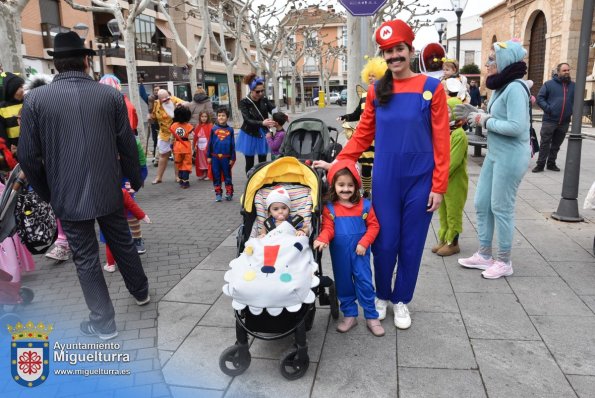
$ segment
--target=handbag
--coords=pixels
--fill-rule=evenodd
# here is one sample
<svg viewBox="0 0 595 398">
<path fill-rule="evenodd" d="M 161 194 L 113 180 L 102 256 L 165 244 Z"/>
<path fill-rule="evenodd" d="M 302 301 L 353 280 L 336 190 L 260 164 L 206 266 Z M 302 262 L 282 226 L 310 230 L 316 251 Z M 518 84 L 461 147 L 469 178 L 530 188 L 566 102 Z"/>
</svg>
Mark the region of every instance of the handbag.
<svg viewBox="0 0 595 398">
<path fill-rule="evenodd" d="M 40 196 L 30 189 L 18 194 L 15 210 L 16 231 L 23 243 L 32 254 L 41 254 L 46 252 L 49 247 L 53 244 L 57 237 L 57 224 L 55 215 L 50 205 L 39 197 Z"/>
</svg>

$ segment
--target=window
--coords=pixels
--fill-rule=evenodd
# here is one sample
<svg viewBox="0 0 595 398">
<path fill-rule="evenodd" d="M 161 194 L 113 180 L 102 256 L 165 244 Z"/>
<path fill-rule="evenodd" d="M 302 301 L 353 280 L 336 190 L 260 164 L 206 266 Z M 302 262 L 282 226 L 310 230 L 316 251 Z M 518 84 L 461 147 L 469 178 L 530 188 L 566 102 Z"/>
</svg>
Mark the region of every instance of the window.
<svg viewBox="0 0 595 398">
<path fill-rule="evenodd" d="M 475 60 L 475 51 L 465 51 L 464 54 L 464 65 L 466 65 L 473 64 Z"/>
<path fill-rule="evenodd" d="M 307 32 L 305 35 L 306 47 L 311 48 L 316 47 L 317 45 L 317 32 L 315 31 L 311 31 L 313 32 Z"/>
<path fill-rule="evenodd" d="M 41 17 L 41 23 L 47 23 L 59 26 L 61 25 L 60 10 L 59 2 L 56 0 L 39 0 L 39 4 Z"/>
</svg>

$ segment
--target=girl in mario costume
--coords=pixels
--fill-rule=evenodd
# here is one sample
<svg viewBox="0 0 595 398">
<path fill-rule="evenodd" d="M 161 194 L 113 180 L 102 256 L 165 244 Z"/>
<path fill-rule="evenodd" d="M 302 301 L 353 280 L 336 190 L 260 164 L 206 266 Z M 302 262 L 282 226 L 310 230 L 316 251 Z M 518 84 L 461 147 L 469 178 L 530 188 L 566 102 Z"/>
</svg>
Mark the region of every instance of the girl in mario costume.
<svg viewBox="0 0 595 398">
<path fill-rule="evenodd" d="M 415 74 L 409 66 L 414 53 L 413 45 L 414 34 L 411 28 L 401 20 L 385 21 L 376 32 L 376 40 L 388 65 L 386 73 L 374 86 L 370 86 L 366 99 L 366 106 L 354 135 L 338 156 L 338 160 L 356 161 L 375 139 L 375 158 L 372 184 L 374 195 L 373 204 L 381 229 L 373 245 L 376 291 L 377 296 L 376 307 L 380 319 L 384 319 L 389 301 L 394 304 L 394 320 L 396 328 L 405 329 L 410 328 L 411 320 L 407 304 L 412 300 L 427 234 L 432 214 L 439 208 L 447 188 L 450 156 L 450 140 L 449 119 L 445 91 L 439 80 L 422 74 Z M 330 164 L 318 160 L 314 166 L 328 169 Z M 396 279 L 393 286 L 391 279 L 397 265 Z"/>
</svg>

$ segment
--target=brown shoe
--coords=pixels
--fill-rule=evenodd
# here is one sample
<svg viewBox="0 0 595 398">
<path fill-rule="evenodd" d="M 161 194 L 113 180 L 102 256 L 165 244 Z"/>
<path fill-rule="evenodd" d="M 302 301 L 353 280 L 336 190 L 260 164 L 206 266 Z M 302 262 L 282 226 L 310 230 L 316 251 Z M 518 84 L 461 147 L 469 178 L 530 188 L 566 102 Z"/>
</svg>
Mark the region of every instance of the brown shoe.
<svg viewBox="0 0 595 398">
<path fill-rule="evenodd" d="M 355 317 L 344 317 L 342 321 L 338 324 L 337 329 L 337 331 L 341 333 L 345 333 L 357 325 L 357 318 Z"/>
<path fill-rule="evenodd" d="M 366 320 L 367 327 L 373 335 L 377 337 L 381 337 L 385 335 L 385 331 L 380 322 L 378 319 L 370 319 Z"/>
<path fill-rule="evenodd" d="M 446 242 L 438 242 L 434 247 L 433 245 L 432 250 L 431 248 L 432 253 L 437 253 L 445 244 L 446 246 Z"/>
<path fill-rule="evenodd" d="M 460 252 L 460 248 L 458 244 L 450 245 L 447 244 L 438 250 L 436 254 L 440 256 L 450 256 L 456 254 Z"/>
</svg>

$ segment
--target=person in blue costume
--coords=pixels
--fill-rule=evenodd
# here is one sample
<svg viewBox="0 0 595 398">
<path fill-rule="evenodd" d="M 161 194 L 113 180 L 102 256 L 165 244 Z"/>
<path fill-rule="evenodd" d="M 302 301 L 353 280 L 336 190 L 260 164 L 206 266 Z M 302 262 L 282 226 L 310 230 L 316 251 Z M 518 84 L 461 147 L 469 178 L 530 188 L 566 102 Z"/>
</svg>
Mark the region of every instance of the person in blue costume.
<svg viewBox="0 0 595 398">
<path fill-rule="evenodd" d="M 328 201 L 323 210 L 322 230 L 312 245 L 314 249 L 322 250 L 330 245 L 330 250 L 332 265 L 340 308 L 344 315 L 343 320 L 336 326 L 339 332 L 344 333 L 357 325 L 358 306 L 357 301 L 362 306 L 368 329 L 377 337 L 383 336 L 385 332 L 378 318 L 378 313 L 375 308 L 375 297 L 370 264 L 370 246 L 379 233 L 379 225 L 369 199 L 362 199 L 359 191 L 362 183 L 354 162 L 345 160 L 333 165 L 328 173 L 327 179 L 330 185 L 328 195 Z"/>
<path fill-rule="evenodd" d="M 381 227 L 380 232 L 372 247 L 377 298 L 376 305 L 380 320 L 385 318 L 389 301 L 393 304 L 395 326 L 401 330 L 411 327 L 411 318 L 407 304 L 412 300 L 428 231 L 433 212 L 438 210 L 447 189 L 450 157 L 450 139 L 449 116 L 445 91 L 439 79 L 412 72 L 410 63 L 415 53 L 413 46 L 414 34 L 410 26 L 400 20 L 383 22 L 376 32 L 376 40 L 388 65 L 386 73 L 376 84 L 369 87 L 365 107 L 355 133 L 339 155 L 337 160 L 350 160 L 355 162 L 375 139 L 375 157 L 372 183 L 373 205 Z M 328 169 L 329 163 L 318 161 L 313 165 Z M 392 278 L 397 267 L 395 283 Z"/>
<path fill-rule="evenodd" d="M 487 112 L 480 111 L 470 105 L 458 105 L 454 111 L 458 118 L 465 117 L 472 128 L 481 125 L 487 132 L 488 151 L 482 167 L 475 195 L 475 206 L 477 214 L 477 228 L 479 240 L 479 250 L 470 257 L 458 259 L 459 264 L 467 268 L 481 269 L 483 278 L 494 279 L 513 274 L 511 259 L 511 253 L 514 231 L 515 202 L 519 185 L 528 167 L 531 155 L 530 138 L 530 97 L 526 82 L 520 79 L 527 73 L 527 66 L 523 59 L 528 53 L 518 41 L 511 41 L 494 43 L 486 64 L 488 75 L 486 82 L 487 88 L 494 90 L 487 107 Z M 492 243 L 495 230 L 497 232 L 498 250 L 494 259 L 492 253 Z"/>
</svg>

